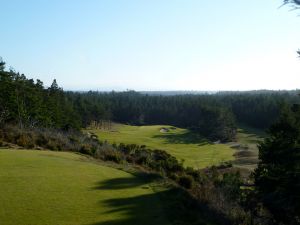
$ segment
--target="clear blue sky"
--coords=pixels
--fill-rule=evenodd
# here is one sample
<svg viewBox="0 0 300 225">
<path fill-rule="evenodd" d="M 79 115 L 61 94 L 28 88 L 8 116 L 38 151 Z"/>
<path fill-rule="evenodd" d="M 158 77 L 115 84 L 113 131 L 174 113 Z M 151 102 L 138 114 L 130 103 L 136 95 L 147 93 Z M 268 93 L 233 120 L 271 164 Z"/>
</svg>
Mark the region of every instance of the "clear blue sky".
<svg viewBox="0 0 300 225">
<path fill-rule="evenodd" d="M 300 88 L 300 61 L 297 57 L 296 52 L 300 45 L 300 12 L 290 11 L 289 7 L 277 8 L 282 4 L 282 0 L 230 0 L 214 1 L 192 0 L 28 0 L 0 0 L 1 9 L 0 18 L 1 23 L 0 54 L 9 65 L 31 78 L 39 78 L 48 86 L 55 77 L 61 87 L 68 90 L 123 90 L 127 89 L 142 90 L 238 90 L 261 89 L 291 89 Z"/>
</svg>

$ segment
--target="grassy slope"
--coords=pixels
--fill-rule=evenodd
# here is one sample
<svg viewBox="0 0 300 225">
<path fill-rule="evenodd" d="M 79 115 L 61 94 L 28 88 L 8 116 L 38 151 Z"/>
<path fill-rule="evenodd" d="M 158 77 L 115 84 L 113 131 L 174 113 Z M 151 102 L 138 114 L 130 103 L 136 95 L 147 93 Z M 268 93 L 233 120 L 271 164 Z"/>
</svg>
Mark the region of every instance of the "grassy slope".
<svg viewBox="0 0 300 225">
<path fill-rule="evenodd" d="M 169 224 L 164 216 L 160 201 L 149 186 L 149 183 L 126 172 L 112 168 L 100 165 L 82 156 L 71 153 L 61 152 L 9 150 L 0 150 L 0 182 L 1 186 L 0 199 L 0 225 L 51 225 L 55 224 L 64 225 L 79 225 L 83 224 L 88 225 L 124 225 L 141 224 L 145 225 L 156 224 Z"/>
<path fill-rule="evenodd" d="M 201 168 L 222 162 L 234 159 L 233 155 L 234 151 L 228 145 L 220 144 L 210 144 L 200 139 L 195 134 L 187 132 L 189 130 L 177 128 L 173 130 L 171 126 L 164 125 L 146 126 L 137 126 L 121 125 L 119 124 L 114 126 L 112 130 L 108 131 L 100 130 L 92 130 L 98 135 L 101 140 L 106 140 L 111 143 L 119 143 L 145 145 L 152 149 L 158 149 L 165 150 L 179 159 L 184 159 L 186 166 L 191 166 L 197 168 Z M 161 133 L 160 130 L 163 127 L 168 128 L 169 132 L 165 133 Z"/>
</svg>

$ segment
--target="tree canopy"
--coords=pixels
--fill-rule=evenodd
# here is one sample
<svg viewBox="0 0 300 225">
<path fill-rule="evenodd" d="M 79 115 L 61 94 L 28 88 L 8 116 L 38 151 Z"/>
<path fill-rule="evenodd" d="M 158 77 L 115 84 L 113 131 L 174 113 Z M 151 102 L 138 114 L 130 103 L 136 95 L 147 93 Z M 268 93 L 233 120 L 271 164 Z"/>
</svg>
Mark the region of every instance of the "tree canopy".
<svg viewBox="0 0 300 225">
<path fill-rule="evenodd" d="M 278 222 L 284 222 L 284 224 L 300 224 L 300 191 L 299 193 L 300 185 L 300 108 L 298 105 L 294 105 L 291 109 L 286 108 L 281 115 L 279 121 L 272 125 L 268 133 L 269 135 L 259 147 L 259 157 L 260 161 L 254 174 L 257 194 L 259 198 L 272 213 Z"/>
<path fill-rule="evenodd" d="M 290 4 L 294 6 L 296 6 L 300 5 L 300 0 L 284 0 L 284 4 Z"/>
<path fill-rule="evenodd" d="M 167 124 L 193 130 L 205 137 L 214 140 L 228 141 L 234 139 L 237 126 L 241 124 L 261 129 L 265 129 L 277 119 L 280 106 L 283 102 L 294 102 L 296 98 L 296 92 L 279 91 L 223 92 L 212 94 L 183 94 L 165 95 L 161 93 L 157 95 L 145 94 L 132 91 L 120 92 L 65 92 L 54 79 L 50 87 L 45 87 L 42 81 L 29 79 L 23 74 L 12 71 L 5 71 L 5 63 L 1 61 L 0 82 L 0 124 L 16 124 L 20 127 L 50 127 L 64 129 L 86 127 L 93 123 L 104 121 L 112 121 L 137 125 Z"/>
</svg>

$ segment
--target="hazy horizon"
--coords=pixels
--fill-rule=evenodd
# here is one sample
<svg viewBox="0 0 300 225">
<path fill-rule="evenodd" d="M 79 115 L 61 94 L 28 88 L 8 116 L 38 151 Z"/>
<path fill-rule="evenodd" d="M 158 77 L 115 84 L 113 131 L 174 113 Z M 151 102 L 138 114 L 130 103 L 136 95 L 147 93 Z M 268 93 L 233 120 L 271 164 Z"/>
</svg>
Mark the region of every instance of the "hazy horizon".
<svg viewBox="0 0 300 225">
<path fill-rule="evenodd" d="M 282 7 L 282 0 L 274 0 L 234 1 L 226 2 L 187 0 L 188 1 L 170 0 L 161 1 L 121 0 L 112 1 L 106 0 L 70 1 L 32 1 L 11 0 L 3 2 L 0 18 L 3 22 L 1 38 L 0 55 L 7 64 L 30 78 L 41 79 L 48 87 L 54 78 L 57 79 L 58 84 L 66 90 L 76 90 L 123 91 L 128 89 L 139 91 L 230 91 L 259 90 L 265 89 L 274 90 L 294 90 L 299 88 L 300 62 L 296 52 L 300 45 L 300 18 L 288 6 Z"/>
<path fill-rule="evenodd" d="M 152 93 L 158 92 L 156 93 L 164 92 L 168 93 L 169 92 L 176 92 L 181 93 L 179 92 L 186 93 L 207 93 L 212 94 L 210 93 L 227 92 L 265 92 L 263 91 L 270 92 L 268 91 L 272 92 L 272 91 L 276 92 L 280 92 L 289 91 L 287 92 L 299 91 L 299 89 L 259 89 L 239 90 L 175 90 L 169 89 L 171 90 L 163 90 L 165 89 L 159 90 L 153 90 L 151 89 L 147 90 L 127 89 L 119 88 L 108 89 L 110 88 L 96 89 L 64 89 L 64 88 L 65 87 L 60 87 L 62 88 L 66 91 L 79 92 L 87 92 L 91 91 L 96 92 L 125 92 L 132 91 L 142 93 L 148 93 L 154 92 Z"/>
</svg>

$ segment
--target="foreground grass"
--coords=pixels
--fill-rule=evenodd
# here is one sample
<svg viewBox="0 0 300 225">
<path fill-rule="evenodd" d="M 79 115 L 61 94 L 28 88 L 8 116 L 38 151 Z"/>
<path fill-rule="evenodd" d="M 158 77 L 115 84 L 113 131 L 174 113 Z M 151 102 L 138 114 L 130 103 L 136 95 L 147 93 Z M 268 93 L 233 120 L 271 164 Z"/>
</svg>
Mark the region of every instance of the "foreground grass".
<svg viewBox="0 0 300 225">
<path fill-rule="evenodd" d="M 159 149 L 164 150 L 178 158 L 180 160 L 184 160 L 184 166 L 191 166 L 195 168 L 203 168 L 209 166 L 218 164 L 224 161 L 234 160 L 233 156 L 234 150 L 227 145 L 223 144 L 211 144 L 185 129 L 176 128 L 171 126 L 164 125 L 142 126 L 133 126 L 117 124 L 110 130 L 89 130 L 97 134 L 101 141 L 106 140 L 110 143 L 121 143 L 130 144 L 145 145 L 149 148 L 154 149 Z M 167 128 L 169 131 L 164 133 L 159 131 L 163 128 Z"/>
<path fill-rule="evenodd" d="M 144 179 L 136 177 L 123 171 L 101 165 L 83 156 L 71 153 L 63 152 L 38 151 L 24 150 L 6 150 L 0 149 L 0 182 L 1 186 L 0 199 L 0 225 L 52 225 L 56 224 L 63 225 L 126 225 L 139 224 L 148 225 L 152 224 L 161 225 L 166 225 L 170 223 L 166 219 L 159 199 Z"/>
</svg>

